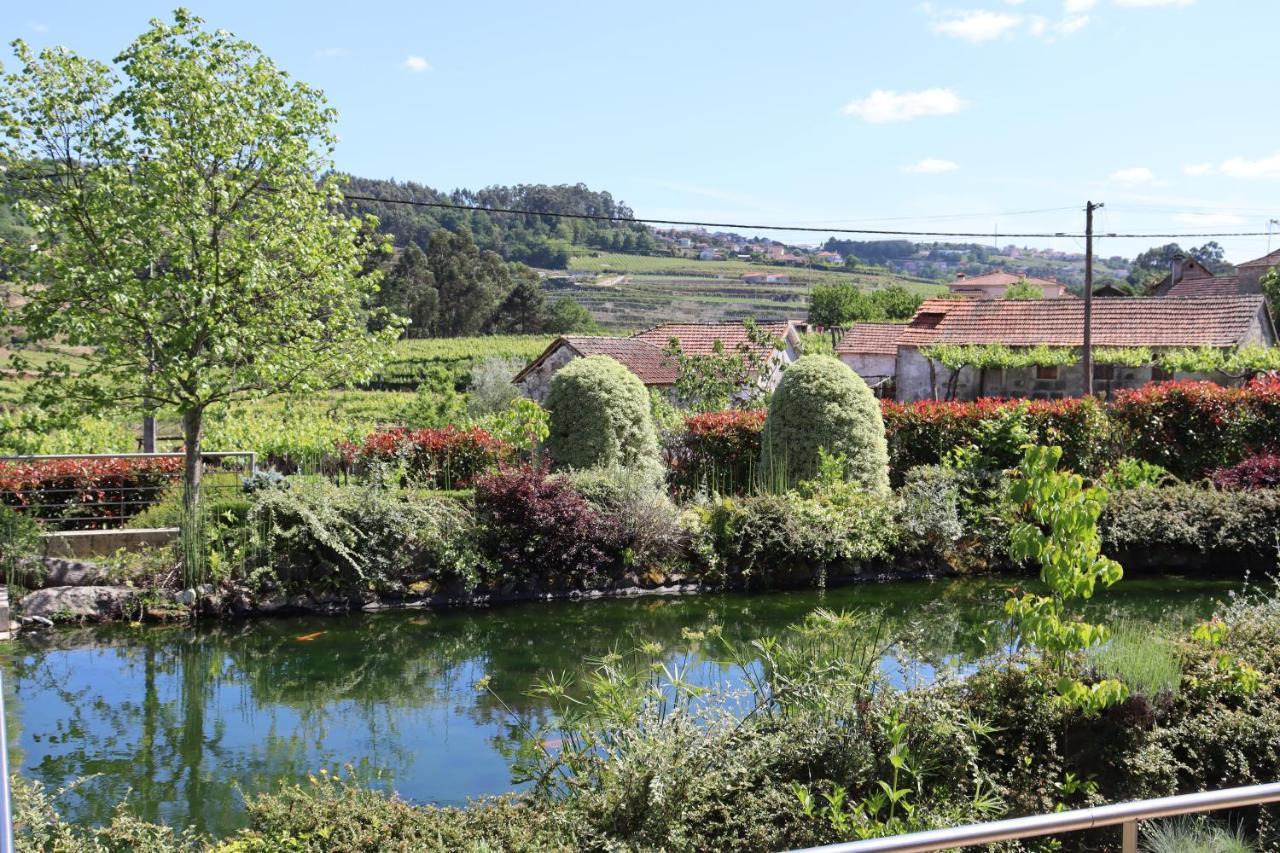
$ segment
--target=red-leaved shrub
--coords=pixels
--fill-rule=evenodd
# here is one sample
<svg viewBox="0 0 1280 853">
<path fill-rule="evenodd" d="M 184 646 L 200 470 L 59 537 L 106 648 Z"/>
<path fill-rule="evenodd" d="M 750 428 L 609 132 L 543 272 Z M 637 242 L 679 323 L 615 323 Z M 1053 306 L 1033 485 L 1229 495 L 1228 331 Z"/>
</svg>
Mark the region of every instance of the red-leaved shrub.
<svg viewBox="0 0 1280 853">
<path fill-rule="evenodd" d="M 975 401 L 923 401 L 904 403 L 886 400 L 881 403 L 892 472 L 900 476 L 913 466 L 939 464 L 954 447 L 977 446 L 993 467 L 1006 467 L 1016 464 L 1021 452 L 1012 427 L 1021 427 L 1031 441 L 1064 447 L 1063 466 L 1079 472 L 1096 473 L 1115 455 L 1114 437 L 1104 410 L 1096 400 L 1085 398 L 1054 400 L 1015 400 L 999 398 L 981 398 Z"/>
<path fill-rule="evenodd" d="M 685 419 L 682 430 L 671 437 L 664 448 L 669 467 L 672 485 L 681 490 L 691 490 L 703 485 L 725 494 L 748 490 L 760 457 L 762 428 L 768 412 L 761 410 L 728 410 L 694 415 Z"/>
<path fill-rule="evenodd" d="M 1261 379 L 1240 388 L 1226 387 L 1203 381 L 1181 381 L 1152 384 L 1140 389 L 1118 392 L 1110 408 L 1113 419 L 1126 431 L 1134 456 L 1159 464 L 1183 479 L 1199 477 L 1212 470 L 1233 465 L 1253 453 L 1275 448 L 1280 440 L 1280 383 L 1275 379 Z"/>
<path fill-rule="evenodd" d="M 179 457 L 137 458 L 105 457 L 85 459 L 51 459 L 0 463 L 0 502 L 42 520 L 59 522 L 60 529 L 97 529 L 117 527 L 159 499 L 165 488 L 180 479 L 184 461 Z"/>
<path fill-rule="evenodd" d="M 603 585 L 603 571 L 610 561 L 607 551 L 613 538 L 610 524 L 563 478 L 549 475 L 546 466 L 525 465 L 513 467 L 501 466 L 498 470 L 479 476 L 475 482 L 475 505 L 481 533 L 481 544 L 487 555 L 500 564 L 511 580 L 542 590 L 592 589 Z"/>
<path fill-rule="evenodd" d="M 1280 487 L 1280 456 L 1273 453 L 1264 453 L 1249 457 L 1233 466 L 1216 469 L 1210 476 L 1212 480 L 1219 488 L 1253 490 Z"/>
<path fill-rule="evenodd" d="M 346 443 L 340 447 L 345 462 L 359 470 L 368 468 L 371 463 L 404 463 L 409 477 L 415 482 L 440 488 L 454 488 L 467 485 L 479 474 L 493 468 L 512 457 L 512 448 L 483 429 L 476 427 L 465 429 L 449 426 L 444 428 L 412 429 L 397 428 L 369 434 L 361 444 Z"/>
</svg>

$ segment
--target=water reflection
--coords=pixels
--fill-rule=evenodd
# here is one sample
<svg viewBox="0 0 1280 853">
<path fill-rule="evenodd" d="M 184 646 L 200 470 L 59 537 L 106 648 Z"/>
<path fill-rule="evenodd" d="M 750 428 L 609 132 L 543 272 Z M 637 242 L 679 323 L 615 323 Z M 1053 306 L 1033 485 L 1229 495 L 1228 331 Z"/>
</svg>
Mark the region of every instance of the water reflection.
<svg viewBox="0 0 1280 853">
<path fill-rule="evenodd" d="M 439 614 L 417 612 L 290 619 L 189 629 L 113 626 L 62 631 L 6 644 L 6 681 L 13 766 L 55 788 L 86 776 L 65 801 L 76 819 L 102 822 L 123 797 L 144 817 L 223 833 L 242 822 L 242 794 L 305 778 L 309 771 L 352 763 L 412 800 L 451 803 L 511 789 L 509 768 L 528 731 L 545 723 L 548 709 L 528 692 L 539 675 L 578 671 L 584 659 L 656 641 L 670 660 L 689 659 L 699 682 L 733 684 L 741 682 L 725 650 L 686 636 L 716 626 L 741 653 L 757 637 L 778 632 L 816 607 L 863 610 L 902 638 L 882 667 L 896 682 L 930 679 L 939 667 L 962 668 L 1001 649 L 1007 638 L 1000 611 L 1007 584 L 987 579 L 869 586 L 754 596 L 712 596 L 516 606 L 486 611 Z M 1205 615 L 1237 583 L 1129 579 L 1108 596 L 1107 615 L 1174 623 Z M 489 690 L 474 689 L 485 676 Z"/>
</svg>

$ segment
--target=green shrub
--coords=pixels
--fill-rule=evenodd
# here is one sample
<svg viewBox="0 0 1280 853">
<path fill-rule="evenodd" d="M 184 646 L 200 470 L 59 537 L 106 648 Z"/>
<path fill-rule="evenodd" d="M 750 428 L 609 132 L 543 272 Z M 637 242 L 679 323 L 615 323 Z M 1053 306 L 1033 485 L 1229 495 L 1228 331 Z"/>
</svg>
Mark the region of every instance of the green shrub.
<svg viewBox="0 0 1280 853">
<path fill-rule="evenodd" d="M 526 365 L 525 359 L 515 358 L 490 357 L 473 366 L 467 388 L 466 408 L 471 417 L 480 417 L 505 410 L 520 396 L 520 390 L 511 380 Z"/>
<path fill-rule="evenodd" d="M 38 522 L 28 515 L 16 511 L 0 504 L 0 571 L 6 584 L 13 585 L 27 557 L 37 554 L 41 548 L 40 527 Z"/>
<path fill-rule="evenodd" d="M 1280 536 L 1280 490 L 1238 491 L 1220 491 L 1201 485 L 1176 485 L 1159 488 L 1140 488 L 1115 492 L 1111 495 L 1099 525 L 1107 552 L 1124 553 L 1126 561 L 1150 561 L 1155 565 L 1166 564 L 1182 568 L 1194 566 L 1198 555 L 1206 567 L 1213 568 L 1219 558 L 1229 557 L 1235 570 L 1250 566 L 1275 567 Z"/>
<path fill-rule="evenodd" d="M 961 471 L 943 466 L 918 466 L 906 472 L 903 485 L 898 492 L 900 505 L 899 520 L 904 546 L 941 555 L 950 551 L 965 532 L 960 512 Z"/>
<path fill-rule="evenodd" d="M 888 489 L 888 455 L 879 403 L 861 378 L 840 361 L 819 356 L 806 356 L 789 365 L 773 395 L 762 438 L 762 469 L 768 482 L 775 483 L 780 479 L 788 485 L 814 477 L 818 469 L 820 449 L 845 459 L 847 478 L 872 489 L 883 491 Z"/>
<path fill-rule="evenodd" d="M 455 592 L 467 592 L 477 584 L 487 565 L 479 553 L 476 528 L 470 508 L 454 499 L 424 492 L 396 492 L 369 486 L 340 487 L 326 481 L 305 483 L 288 491 L 275 490 L 259 493 L 248 515 L 248 527 L 255 538 L 250 556 L 256 569 L 249 578 L 257 584 L 288 590 L 297 588 L 353 594 L 400 591 L 407 582 L 425 580 Z"/>
<path fill-rule="evenodd" d="M 627 565 L 641 570 L 669 565 L 680 556 L 685 536 L 680 523 L 680 512 L 663 486 L 648 469 L 597 468 L 571 472 L 569 479 L 573 487 L 607 522 Z"/>
<path fill-rule="evenodd" d="M 886 559 L 898 543 L 893 502 L 886 497 L 852 487 L 838 495 L 767 494 L 735 500 L 724 498 L 712 505 L 710 523 L 716 537 L 717 551 L 742 586 L 759 589 L 796 586 L 826 579 L 834 568 L 837 574 L 857 574 L 863 564 Z"/>
<path fill-rule="evenodd" d="M 616 361 L 606 356 L 591 356 L 570 362 L 559 370 L 552 379 L 544 407 L 550 412 L 549 434 L 545 443 L 555 467 L 561 469 L 579 469 L 614 466 L 658 468 L 658 442 L 650 411 L 650 398 L 639 378 Z"/>
</svg>

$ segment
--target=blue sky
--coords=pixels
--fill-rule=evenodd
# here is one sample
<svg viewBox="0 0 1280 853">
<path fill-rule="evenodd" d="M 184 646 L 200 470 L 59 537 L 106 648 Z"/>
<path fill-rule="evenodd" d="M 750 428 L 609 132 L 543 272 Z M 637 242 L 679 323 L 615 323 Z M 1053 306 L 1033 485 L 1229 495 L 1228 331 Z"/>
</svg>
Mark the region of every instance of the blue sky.
<svg viewBox="0 0 1280 853">
<path fill-rule="evenodd" d="M 338 168 L 367 176 L 417 180 L 442 189 L 522 182 L 582 182 L 627 201 L 641 216 L 745 222 L 972 231 L 1079 231 L 1086 198 L 1106 202 L 1097 222 L 1101 231 L 1263 231 L 1280 213 L 1280 110 L 1276 110 L 1275 34 L 1280 28 L 1278 0 L 853 0 L 818 2 L 466 2 L 306 3 L 191 0 L 195 13 L 256 43 L 291 73 L 323 88 L 340 114 Z M 108 59 L 175 2 L 45 2 L 0 10 L 0 35 Z M 1264 253 L 1267 238 L 1221 239 L 1237 262 Z M 1132 255 L 1158 240 L 1103 240 L 1097 251 Z M 1082 248 L 1079 240 L 1000 239 L 1000 243 Z"/>
</svg>

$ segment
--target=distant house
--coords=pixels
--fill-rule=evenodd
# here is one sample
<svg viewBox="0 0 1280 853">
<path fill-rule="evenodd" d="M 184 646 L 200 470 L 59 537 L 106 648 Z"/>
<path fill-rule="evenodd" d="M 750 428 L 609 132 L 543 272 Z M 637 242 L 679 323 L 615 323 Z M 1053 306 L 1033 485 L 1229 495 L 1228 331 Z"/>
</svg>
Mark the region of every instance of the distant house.
<svg viewBox="0 0 1280 853">
<path fill-rule="evenodd" d="M 868 383 L 878 396 L 892 396 L 892 384 L 896 370 L 899 337 L 906 326 L 902 324 L 870 323 L 858 323 L 849 329 L 837 344 L 835 350 L 836 356 Z"/>
<path fill-rule="evenodd" d="M 712 260 L 716 260 L 718 256 L 717 250 L 711 247 L 704 247 L 699 251 L 698 258 L 705 261 Z"/>
<path fill-rule="evenodd" d="M 788 284 L 790 280 L 789 274 L 784 273 L 756 272 L 744 274 L 742 277 L 743 282 L 749 284 Z"/>
<path fill-rule="evenodd" d="M 979 299 L 997 299 L 1005 297 L 1010 286 L 1024 279 L 1030 284 L 1038 288 L 1045 299 L 1061 298 L 1067 294 L 1066 286 L 1055 280 L 1023 276 L 1001 271 L 978 276 L 967 276 L 962 273 L 947 285 L 952 294 Z"/>
<path fill-rule="evenodd" d="M 1179 257 L 1172 260 L 1170 273 L 1158 282 L 1153 291 L 1154 296 L 1182 297 L 1219 295 L 1256 294 L 1262 292 L 1261 277 L 1270 269 L 1280 265 L 1280 249 L 1263 257 L 1240 264 L 1232 271 L 1215 274 L 1193 257 Z"/>
<path fill-rule="evenodd" d="M 764 248 L 765 257 L 775 260 L 779 260 L 788 254 L 786 248 L 779 244 L 771 244 Z"/>
<path fill-rule="evenodd" d="M 842 265 L 844 261 L 840 253 L 831 251 L 820 251 L 813 256 L 819 263 L 831 265 Z"/>
<path fill-rule="evenodd" d="M 693 355 L 712 355 L 718 340 L 726 354 L 733 354 L 750 339 L 743 323 L 699 324 L 662 324 L 629 337 L 571 335 L 558 337 L 542 353 L 515 376 L 513 381 L 524 395 L 540 402 L 545 399 L 552 376 L 562 367 L 574 359 L 591 355 L 605 355 L 624 365 L 648 387 L 670 392 L 677 380 L 677 364 L 665 351 L 673 339 L 678 342 L 682 352 Z M 756 381 L 769 390 L 775 387 L 785 366 L 797 358 L 800 348 L 800 332 L 793 321 L 759 322 L 756 327 L 782 342 L 782 349 L 766 352 L 760 347 L 759 354 L 767 357 L 767 369 Z"/>
<path fill-rule="evenodd" d="M 894 380 L 896 399 L 907 401 L 938 397 L 950 371 L 927 358 L 924 351 L 935 344 L 1080 347 L 1083 329 L 1083 299 L 1016 300 L 928 299 L 897 336 Z M 1276 345 L 1276 329 L 1261 294 L 1195 297 L 1114 297 L 1093 302 L 1092 341 L 1098 347 L 1146 347 L 1156 351 L 1194 347 L 1231 348 L 1249 344 Z M 1079 395 L 1084 381 L 1079 365 L 981 370 L 962 368 L 955 385 L 957 399 L 994 396 L 1052 399 Z M 1103 391 L 1141 386 L 1153 380 L 1188 377 L 1167 375 L 1153 364 L 1134 368 L 1096 364 L 1094 378 Z M 842 343 L 847 351 L 872 348 L 870 332 L 864 344 L 861 339 Z M 877 364 L 875 376 L 884 369 Z"/>
</svg>

